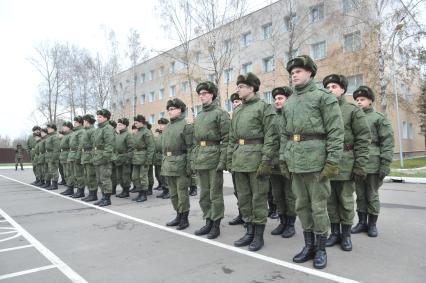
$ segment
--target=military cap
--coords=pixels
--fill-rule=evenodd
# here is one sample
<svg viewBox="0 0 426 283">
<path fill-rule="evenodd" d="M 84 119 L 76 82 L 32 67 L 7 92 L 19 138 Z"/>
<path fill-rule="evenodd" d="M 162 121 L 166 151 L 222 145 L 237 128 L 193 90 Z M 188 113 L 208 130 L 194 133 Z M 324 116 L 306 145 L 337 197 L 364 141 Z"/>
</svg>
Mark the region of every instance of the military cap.
<svg viewBox="0 0 426 283">
<path fill-rule="evenodd" d="M 311 77 L 315 76 L 317 71 L 317 67 L 315 63 L 309 56 L 305 55 L 300 55 L 290 60 L 287 64 L 286 68 L 289 73 L 291 73 L 292 69 L 296 67 L 299 67 L 312 72 Z"/>
<path fill-rule="evenodd" d="M 100 115 L 108 119 L 109 120 L 111 116 L 111 112 L 109 110 L 105 109 L 101 109 L 97 111 L 96 114 L 96 115 Z"/>
<path fill-rule="evenodd" d="M 75 117 L 74 118 L 73 120 L 81 124 L 83 124 L 83 117 L 79 115 Z"/>
<path fill-rule="evenodd" d="M 323 79 L 323 85 L 325 89 L 329 83 L 334 83 L 338 84 L 341 88 L 345 90 L 346 93 L 348 83 L 347 79 L 345 76 L 336 74 L 330 74 Z"/>
<path fill-rule="evenodd" d="M 242 83 L 253 87 L 254 88 L 254 92 L 257 92 L 261 83 L 258 77 L 252 73 L 250 72 L 245 75 L 239 75 L 237 79 L 237 86 Z"/>
<path fill-rule="evenodd" d="M 360 86 L 355 90 L 353 94 L 353 98 L 356 99 L 361 96 L 364 97 L 371 99 L 374 103 L 375 97 L 373 90 L 370 87 L 366 86 Z"/>
<path fill-rule="evenodd" d="M 109 120 L 109 124 L 114 128 L 116 128 L 117 124 L 114 120 Z"/>
<path fill-rule="evenodd" d="M 169 120 L 165 118 L 160 118 L 157 122 L 159 124 L 161 124 L 165 125 L 169 123 Z"/>
<path fill-rule="evenodd" d="M 55 124 L 51 123 L 49 124 L 48 125 L 47 123 L 46 128 L 50 128 L 55 130 L 56 131 L 57 130 L 57 126 Z"/>
<path fill-rule="evenodd" d="M 68 121 L 69 122 L 65 122 L 64 121 L 63 126 L 70 128 L 68 129 L 73 129 L 73 124 L 72 123 Z"/>
<path fill-rule="evenodd" d="M 87 114 L 83 116 L 83 120 L 87 121 L 91 124 L 94 124 L 96 120 L 94 116 L 95 115 L 89 114 Z"/>
<path fill-rule="evenodd" d="M 293 91 L 290 87 L 286 86 L 282 86 L 284 87 L 277 87 L 272 90 L 272 96 L 274 99 L 276 95 L 284 95 L 285 97 L 289 97 L 293 92 Z"/>
<path fill-rule="evenodd" d="M 175 107 L 181 109 L 182 112 L 185 112 L 186 110 L 186 106 L 184 102 L 178 98 L 173 98 L 175 99 L 169 100 L 167 102 L 166 109 L 169 109 L 171 107 Z"/>
<path fill-rule="evenodd" d="M 123 117 L 123 118 L 118 119 L 117 122 L 118 123 L 119 123 L 123 124 L 127 126 L 129 125 L 129 121 L 128 118 Z"/>
<path fill-rule="evenodd" d="M 37 130 L 41 130 L 41 127 L 37 125 L 33 127 L 32 130 L 33 132 Z"/>
<path fill-rule="evenodd" d="M 236 100 L 241 100 L 238 93 L 234 92 L 236 93 L 231 94 L 230 98 L 231 102 L 235 101 Z"/>
<path fill-rule="evenodd" d="M 207 81 L 206 82 L 202 82 L 197 85 L 196 90 L 197 94 L 198 94 L 203 90 L 204 90 L 212 94 L 213 94 L 213 101 L 217 96 L 218 90 L 217 86 L 213 82 Z"/>
<path fill-rule="evenodd" d="M 42 127 L 41 132 L 43 132 L 47 134 L 48 132 L 47 128 L 43 128 Z"/>
<path fill-rule="evenodd" d="M 138 115 L 134 117 L 134 121 L 136 121 L 140 122 L 145 123 L 146 119 L 145 116 L 144 116 L 140 114 L 138 114 Z"/>
</svg>

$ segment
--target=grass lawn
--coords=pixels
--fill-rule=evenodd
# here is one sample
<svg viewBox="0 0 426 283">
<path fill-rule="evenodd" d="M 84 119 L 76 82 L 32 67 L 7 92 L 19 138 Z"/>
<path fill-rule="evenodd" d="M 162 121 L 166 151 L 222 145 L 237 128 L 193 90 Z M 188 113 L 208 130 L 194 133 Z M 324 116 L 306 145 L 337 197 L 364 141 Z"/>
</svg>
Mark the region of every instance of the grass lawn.
<svg viewBox="0 0 426 283">
<path fill-rule="evenodd" d="M 391 171 L 389 175 L 389 176 L 398 177 L 409 177 L 422 178 L 426 178 L 426 172 L 419 172 L 410 174 L 410 173 L 401 172 L 395 171 Z"/>
<path fill-rule="evenodd" d="M 409 159 L 404 159 L 404 168 L 407 169 L 413 168 L 426 167 L 426 157 L 421 157 L 417 158 Z M 400 168 L 400 161 L 398 160 L 394 160 L 391 164 L 391 168 Z"/>
<path fill-rule="evenodd" d="M 15 166 L 15 163 L 0 163 L 0 167 L 5 166 Z M 28 166 L 32 165 L 32 163 L 23 163 L 24 166 Z M 18 165 L 19 167 L 19 164 Z"/>
</svg>

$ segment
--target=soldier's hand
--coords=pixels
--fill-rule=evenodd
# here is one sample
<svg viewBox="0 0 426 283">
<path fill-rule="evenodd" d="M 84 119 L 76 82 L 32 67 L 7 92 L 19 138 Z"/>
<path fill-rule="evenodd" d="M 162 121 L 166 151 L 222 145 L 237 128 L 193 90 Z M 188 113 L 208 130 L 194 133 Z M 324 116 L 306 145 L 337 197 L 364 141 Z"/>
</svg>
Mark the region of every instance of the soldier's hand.
<svg viewBox="0 0 426 283">
<path fill-rule="evenodd" d="M 339 174 L 339 170 L 338 166 L 331 163 L 327 161 L 323 169 L 320 174 L 319 181 L 322 182 L 326 181 L 326 180 L 336 176 Z"/>
<path fill-rule="evenodd" d="M 284 161 L 279 161 L 279 164 L 281 175 L 288 179 L 291 179 L 291 176 L 286 162 Z"/>
<path fill-rule="evenodd" d="M 379 178 L 382 182 L 386 176 L 390 173 L 390 168 L 387 166 L 381 166 L 379 172 Z"/>
<path fill-rule="evenodd" d="M 226 169 L 224 168 L 226 167 L 223 163 L 219 163 L 216 169 L 217 172 L 221 172 Z"/>
<path fill-rule="evenodd" d="M 360 183 L 365 180 L 366 176 L 366 173 L 364 169 L 357 167 L 353 167 L 352 174 L 352 178 L 356 183 Z"/>
<path fill-rule="evenodd" d="M 272 168 L 271 163 L 272 162 L 263 160 L 260 164 L 258 168 L 256 173 L 256 177 L 261 177 L 270 176 L 272 173 Z"/>
</svg>

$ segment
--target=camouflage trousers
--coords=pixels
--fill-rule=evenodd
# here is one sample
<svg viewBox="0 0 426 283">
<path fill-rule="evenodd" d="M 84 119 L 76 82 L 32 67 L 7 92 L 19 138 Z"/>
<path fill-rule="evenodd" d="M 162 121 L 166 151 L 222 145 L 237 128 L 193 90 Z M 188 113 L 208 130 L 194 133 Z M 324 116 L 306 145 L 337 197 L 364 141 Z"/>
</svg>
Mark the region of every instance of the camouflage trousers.
<svg viewBox="0 0 426 283">
<path fill-rule="evenodd" d="M 277 212 L 282 215 L 287 216 L 296 216 L 295 207 L 295 197 L 293 193 L 291 188 L 292 184 L 291 180 L 286 178 L 281 175 L 272 174 L 270 178 L 272 189 L 273 199 L 274 203 L 277 207 Z"/>
<path fill-rule="evenodd" d="M 161 176 L 161 165 L 156 165 L 154 168 L 155 177 L 157 181 L 159 186 L 162 186 L 167 187 L 166 183 L 165 182 L 165 178 L 162 174 Z"/>
<path fill-rule="evenodd" d="M 132 180 L 136 191 L 147 191 L 148 189 L 148 174 L 149 166 L 143 165 L 135 165 L 134 163 L 132 171 Z"/>
<path fill-rule="evenodd" d="M 54 181 L 58 181 L 59 175 L 58 171 L 59 169 L 59 160 L 57 159 L 52 159 L 47 162 L 47 174 L 46 179 L 49 180 Z"/>
<path fill-rule="evenodd" d="M 327 235 L 330 226 L 330 222 L 327 210 L 327 201 L 329 197 L 331 188 L 330 187 L 330 181 L 320 182 L 319 179 L 320 172 L 315 172 L 313 173 L 293 173 L 292 184 L 292 190 L 296 198 L 296 212 L 301 222 L 304 231 L 312 231 L 316 234 L 323 235 Z"/>
<path fill-rule="evenodd" d="M 120 165 L 116 165 L 114 174 L 115 173 L 117 181 L 117 184 L 120 184 L 122 188 L 130 188 L 131 183 L 131 179 L 132 171 L 131 164 L 122 164 Z"/>
<path fill-rule="evenodd" d="M 84 173 L 84 168 L 80 161 L 81 160 L 74 161 L 74 160 L 70 162 L 67 162 L 66 171 L 66 178 L 67 184 L 68 186 L 72 186 L 76 188 L 84 188 L 85 184 Z"/>
<path fill-rule="evenodd" d="M 153 169 L 154 169 L 152 165 L 149 165 L 148 168 L 148 190 L 151 191 L 152 191 L 154 183 L 154 174 Z"/>
<path fill-rule="evenodd" d="M 89 191 L 97 191 L 97 182 L 95 168 L 93 164 L 91 163 L 85 163 L 84 165 L 83 163 L 84 169 L 84 182 L 87 187 Z"/>
<path fill-rule="evenodd" d="M 268 205 L 267 203 L 269 187 L 269 177 L 265 177 L 259 178 L 256 177 L 256 172 L 235 172 L 235 180 L 237 189 L 238 199 L 238 206 L 243 218 L 246 223 L 262 224 L 266 224 L 267 220 L 268 210 Z"/>
<path fill-rule="evenodd" d="M 353 225 L 354 211 L 354 199 L 353 195 L 355 190 L 355 185 L 353 181 L 349 180 L 342 181 L 330 181 L 331 187 L 331 192 L 327 202 L 327 208 L 329 217 L 331 223 L 339 223 L 349 225 Z"/>
<path fill-rule="evenodd" d="M 112 192 L 112 183 L 111 179 L 112 171 L 112 165 L 111 163 L 107 163 L 105 164 L 95 165 L 96 180 L 97 186 L 95 187 L 100 187 L 103 194 L 111 194 Z"/>
<path fill-rule="evenodd" d="M 166 181 L 169 187 L 170 198 L 174 209 L 176 212 L 181 213 L 189 211 L 190 207 L 188 187 L 190 183 L 190 178 L 184 175 L 185 176 L 167 176 Z"/>
<path fill-rule="evenodd" d="M 114 188 L 116 187 L 118 183 L 116 171 L 116 166 L 114 162 L 111 163 L 112 168 L 112 172 L 111 177 L 112 187 Z"/>
<path fill-rule="evenodd" d="M 45 163 L 38 163 L 36 167 L 37 173 L 36 171 L 36 176 L 41 180 L 46 180 L 46 175 L 47 167 Z"/>
<path fill-rule="evenodd" d="M 367 174 L 366 179 L 360 183 L 356 183 L 356 193 L 357 197 L 356 201 L 357 205 L 357 211 L 375 215 L 379 215 L 380 210 L 379 189 L 382 186 L 383 182 L 379 177 L 378 174 Z"/>
<path fill-rule="evenodd" d="M 198 182 L 200 186 L 200 198 L 199 203 L 202 210 L 204 219 L 210 219 L 214 221 L 220 219 L 224 218 L 224 209 L 223 186 L 223 171 L 217 172 L 215 168 L 210 170 L 197 170 Z"/>
</svg>

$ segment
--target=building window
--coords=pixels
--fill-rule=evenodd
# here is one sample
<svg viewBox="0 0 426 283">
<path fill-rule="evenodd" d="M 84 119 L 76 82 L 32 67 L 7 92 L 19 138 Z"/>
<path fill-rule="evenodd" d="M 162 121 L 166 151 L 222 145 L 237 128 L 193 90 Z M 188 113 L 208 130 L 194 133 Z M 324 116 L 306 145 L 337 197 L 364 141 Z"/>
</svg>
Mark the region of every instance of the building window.
<svg viewBox="0 0 426 283">
<path fill-rule="evenodd" d="M 149 123 L 152 125 L 154 125 L 156 121 L 155 120 L 155 114 L 151 114 L 149 117 Z"/>
<path fill-rule="evenodd" d="M 202 105 L 196 105 L 194 109 L 194 116 L 196 117 L 202 110 Z"/>
<path fill-rule="evenodd" d="M 159 75 L 160 77 L 164 76 L 164 68 L 162 65 L 159 70 Z"/>
<path fill-rule="evenodd" d="M 361 74 L 356 74 L 358 75 L 349 76 L 347 77 L 348 81 L 348 86 L 347 88 L 346 95 L 352 95 L 355 90 L 360 86 L 363 85 L 363 75 Z"/>
<path fill-rule="evenodd" d="M 361 48 L 361 36 L 360 31 L 358 31 L 344 35 L 344 51 L 347 52 L 353 52 Z"/>
<path fill-rule="evenodd" d="M 159 98 L 157 99 L 162 100 L 164 97 L 164 88 L 161 88 L 159 91 Z"/>
<path fill-rule="evenodd" d="M 297 15 L 294 13 L 290 15 L 289 15 L 284 18 L 285 23 L 284 25 L 285 31 L 290 31 L 294 30 L 295 27 L 297 23 L 298 19 Z"/>
<path fill-rule="evenodd" d="M 150 91 L 149 98 L 149 102 L 153 102 L 155 99 L 155 93 L 153 90 L 151 93 Z"/>
<path fill-rule="evenodd" d="M 154 70 L 151 70 L 149 73 L 149 79 L 151 82 L 154 78 Z"/>
<path fill-rule="evenodd" d="M 214 74 L 209 74 L 207 78 L 209 82 L 210 81 L 211 82 L 215 82 L 216 80 L 216 75 Z"/>
<path fill-rule="evenodd" d="M 228 39 L 224 41 L 224 47 L 225 53 L 227 53 L 231 51 L 231 39 Z"/>
<path fill-rule="evenodd" d="M 274 61 L 272 56 L 265 58 L 262 60 L 263 64 L 263 71 L 265 72 L 269 72 L 273 71 L 274 67 L 274 62 L 272 61 Z"/>
<path fill-rule="evenodd" d="M 142 85 L 145 81 L 145 73 L 143 73 L 139 76 L 141 77 L 140 82 Z"/>
<path fill-rule="evenodd" d="M 140 97 L 140 104 L 145 104 L 146 95 L 144 94 L 143 93 Z"/>
<path fill-rule="evenodd" d="M 226 99 L 224 103 L 224 110 L 228 112 L 232 112 L 233 110 L 233 104 L 230 99 Z"/>
<path fill-rule="evenodd" d="M 123 90 L 123 85 L 121 81 L 119 84 L 120 88 L 120 90 Z"/>
<path fill-rule="evenodd" d="M 197 51 L 196 53 L 195 51 L 195 57 L 194 55 L 196 63 L 199 63 L 200 61 L 201 55 L 201 51 Z"/>
<path fill-rule="evenodd" d="M 175 97 L 176 95 L 176 87 L 177 86 L 173 85 L 171 87 L 170 85 L 169 91 L 170 89 L 169 97 Z"/>
<path fill-rule="evenodd" d="M 171 62 L 170 65 L 169 71 L 172 75 L 173 74 L 176 72 L 176 64 L 175 62 Z"/>
<path fill-rule="evenodd" d="M 286 64 L 289 60 L 298 56 L 298 49 L 293 49 L 292 52 L 291 57 L 288 51 L 287 50 L 284 54 L 284 61 Z"/>
<path fill-rule="evenodd" d="M 165 117 L 165 112 L 161 112 L 160 111 L 159 116 L 160 119 Z"/>
<path fill-rule="evenodd" d="M 270 104 L 273 102 L 272 96 L 272 92 L 270 91 L 265 92 L 263 93 L 264 97 L 264 99 L 263 97 L 264 101 Z"/>
<path fill-rule="evenodd" d="M 263 35 L 263 39 L 266 40 L 271 38 L 272 36 L 272 23 L 269 23 L 262 26 Z"/>
<path fill-rule="evenodd" d="M 343 13 L 347 13 L 352 11 L 358 8 L 359 6 L 359 0 L 342 0 L 342 5 Z"/>
<path fill-rule="evenodd" d="M 243 74 L 247 74 L 247 73 L 252 71 L 252 63 L 250 62 L 243 64 L 241 69 L 241 73 Z"/>
<path fill-rule="evenodd" d="M 247 33 L 242 34 L 241 42 L 241 46 L 244 47 L 248 47 L 252 41 L 252 33 L 250 32 L 245 32 Z"/>
<path fill-rule="evenodd" d="M 189 85 L 188 81 L 185 81 L 181 83 L 181 92 L 182 92 L 186 93 L 188 90 Z"/>
<path fill-rule="evenodd" d="M 310 8 L 310 22 L 313 23 L 318 22 L 324 19 L 324 3 L 320 3 L 322 4 L 319 4 Z"/>
<path fill-rule="evenodd" d="M 227 83 L 233 80 L 233 69 L 231 68 L 224 70 L 224 82 Z"/>
<path fill-rule="evenodd" d="M 414 139 L 413 124 L 409 122 L 403 121 L 402 124 L 402 138 L 405 139 Z"/>
<path fill-rule="evenodd" d="M 404 98 L 404 99 L 408 101 L 412 101 L 415 94 L 411 93 L 410 89 L 405 83 L 401 83 L 399 92 L 400 96 Z"/>
<path fill-rule="evenodd" d="M 317 60 L 322 59 L 326 57 L 326 43 L 327 42 L 323 41 L 311 45 L 311 57 L 315 60 Z"/>
</svg>

